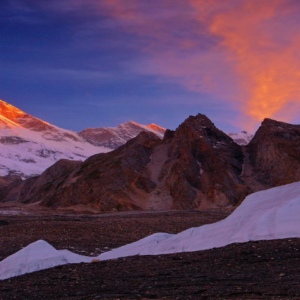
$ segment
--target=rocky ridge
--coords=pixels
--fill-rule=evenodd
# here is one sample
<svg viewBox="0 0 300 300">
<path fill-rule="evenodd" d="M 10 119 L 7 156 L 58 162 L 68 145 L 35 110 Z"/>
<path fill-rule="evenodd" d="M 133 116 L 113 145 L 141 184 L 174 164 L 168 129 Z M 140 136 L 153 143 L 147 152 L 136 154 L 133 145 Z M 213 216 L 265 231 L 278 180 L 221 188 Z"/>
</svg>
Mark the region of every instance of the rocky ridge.
<svg viewBox="0 0 300 300">
<path fill-rule="evenodd" d="M 267 119 L 262 124 L 250 143 L 245 146 L 238 145 L 227 135 L 216 127 L 205 115 L 199 114 L 186 119 L 175 131 L 166 130 L 163 141 L 151 132 L 143 132 L 136 137 L 114 151 L 95 155 L 82 162 L 60 161 L 53 165 L 40 176 L 24 181 L 15 182 L 2 190 L 0 197 L 1 201 L 18 201 L 24 203 L 37 203 L 50 207 L 70 206 L 78 204 L 85 204 L 104 211 L 119 210 L 153 210 L 176 209 L 206 209 L 220 207 L 235 207 L 249 194 L 256 191 L 300 180 L 299 163 L 299 143 L 297 138 L 300 134 L 300 126 L 288 124 Z"/>
</svg>

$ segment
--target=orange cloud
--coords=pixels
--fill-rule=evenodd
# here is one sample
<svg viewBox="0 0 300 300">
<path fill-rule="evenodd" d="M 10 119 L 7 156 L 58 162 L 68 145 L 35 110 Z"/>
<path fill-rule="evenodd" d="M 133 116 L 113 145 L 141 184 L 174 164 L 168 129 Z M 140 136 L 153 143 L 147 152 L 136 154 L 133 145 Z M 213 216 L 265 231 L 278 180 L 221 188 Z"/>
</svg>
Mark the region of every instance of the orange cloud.
<svg viewBox="0 0 300 300">
<path fill-rule="evenodd" d="M 242 78 L 240 84 L 245 92 L 245 99 L 234 99 L 242 102 L 241 111 L 255 120 L 261 120 L 266 117 L 273 117 L 288 120 L 294 117 L 295 108 L 290 103 L 298 104 L 300 100 L 300 87 L 299 83 L 300 69 L 299 51 L 300 47 L 299 39 L 291 27 L 286 21 L 293 12 L 292 8 L 288 9 L 286 5 L 287 1 L 283 0 L 262 1 L 258 0 L 238 1 L 231 1 L 233 5 L 223 11 L 207 4 L 208 1 L 192 0 L 192 4 L 198 12 L 199 21 L 207 22 L 212 33 L 223 38 L 220 46 L 230 50 L 230 58 L 235 65 L 235 69 Z M 203 4 L 205 8 L 203 14 Z M 216 3 L 221 1 L 213 1 Z"/>
<path fill-rule="evenodd" d="M 145 73 L 154 73 L 175 79 L 192 91 L 209 93 L 229 101 L 240 109 L 244 121 L 248 115 L 248 126 L 267 117 L 290 121 L 295 115 L 295 109 L 300 103 L 300 52 L 299 23 L 290 20 L 297 20 L 299 13 L 299 6 L 291 6 L 295 1 L 283 0 L 273 0 L 269 1 L 255 0 L 190 0 L 182 2 L 166 0 L 162 5 L 175 13 L 169 17 L 160 18 L 149 14 L 150 5 L 143 1 L 131 0 L 105 0 L 106 4 L 110 7 L 112 16 L 127 22 L 126 30 L 148 39 L 142 46 L 143 51 L 149 54 L 149 59 L 141 65 L 139 70 Z M 185 21 L 189 28 L 184 27 Z M 177 7 L 176 13 L 173 7 Z"/>
</svg>

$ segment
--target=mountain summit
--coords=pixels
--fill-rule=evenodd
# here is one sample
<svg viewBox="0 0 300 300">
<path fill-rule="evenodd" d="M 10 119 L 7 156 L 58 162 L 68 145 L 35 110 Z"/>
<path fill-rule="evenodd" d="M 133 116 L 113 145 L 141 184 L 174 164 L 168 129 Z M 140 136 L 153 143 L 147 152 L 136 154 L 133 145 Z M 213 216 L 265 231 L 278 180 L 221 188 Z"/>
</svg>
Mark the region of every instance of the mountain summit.
<svg viewBox="0 0 300 300">
<path fill-rule="evenodd" d="M 35 131 L 40 131 L 53 130 L 54 126 L 48 123 L 34 117 L 9 104 L 1 100 L 0 101 L 0 129 L 7 129 L 24 128 Z"/>
<path fill-rule="evenodd" d="M 105 128 L 87 129 L 80 133 L 70 130 L 63 129 L 36 118 L 5 102 L 0 100 L 0 176 L 20 176 L 24 178 L 35 176 L 40 174 L 60 159 L 78 160 L 82 161 L 92 155 L 110 151 L 123 144 L 128 140 L 136 136 L 142 131 L 150 131 L 162 138 L 164 129 L 156 125 L 152 124 L 147 126 L 132 122 L 127 122 L 115 128 Z M 110 134 L 102 134 L 106 132 Z"/>
</svg>

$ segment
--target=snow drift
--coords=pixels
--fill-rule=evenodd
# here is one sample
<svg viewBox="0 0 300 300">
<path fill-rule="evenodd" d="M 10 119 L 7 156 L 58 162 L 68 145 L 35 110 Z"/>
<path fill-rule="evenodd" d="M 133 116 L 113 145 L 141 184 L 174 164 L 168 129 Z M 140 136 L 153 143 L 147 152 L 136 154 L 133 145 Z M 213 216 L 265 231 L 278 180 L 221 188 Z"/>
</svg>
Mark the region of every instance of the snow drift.
<svg viewBox="0 0 300 300">
<path fill-rule="evenodd" d="M 160 238 L 162 234 L 155 234 L 139 241 L 99 255 L 100 260 L 110 259 L 127 256 L 138 255 L 154 255 L 197 251 L 226 246 L 233 243 L 241 243 L 250 241 L 261 240 L 281 239 L 285 238 L 300 237 L 300 182 L 274 188 L 249 195 L 235 211 L 230 216 L 223 220 L 216 223 L 189 229 L 175 235 L 164 235 L 164 239 Z M 147 240 L 147 245 L 144 244 Z"/>
<path fill-rule="evenodd" d="M 0 279 L 4 279 L 20 275 L 54 267 L 60 265 L 71 263 L 91 262 L 92 258 L 76 254 L 71 252 L 67 250 L 57 250 L 49 244 L 43 240 L 39 240 L 29 245 L 23 249 L 1 261 L 0 266 Z"/>
<path fill-rule="evenodd" d="M 136 255 L 153 255 L 205 250 L 217 247 L 222 247 L 232 243 L 240 243 L 257 240 L 267 240 L 300 237 L 300 182 L 274 188 L 249 195 L 239 207 L 227 218 L 219 222 L 195 228 L 191 228 L 178 234 L 174 235 L 163 233 L 157 233 L 138 241 L 99 255 L 97 259 L 104 260 Z M 30 245 L 18 252 L 0 262 L 0 279 L 3 279 L 60 265 L 70 263 L 89 262 L 94 258 L 78 255 L 66 250 L 56 250 L 50 245 L 43 241 L 38 241 Z"/>
</svg>

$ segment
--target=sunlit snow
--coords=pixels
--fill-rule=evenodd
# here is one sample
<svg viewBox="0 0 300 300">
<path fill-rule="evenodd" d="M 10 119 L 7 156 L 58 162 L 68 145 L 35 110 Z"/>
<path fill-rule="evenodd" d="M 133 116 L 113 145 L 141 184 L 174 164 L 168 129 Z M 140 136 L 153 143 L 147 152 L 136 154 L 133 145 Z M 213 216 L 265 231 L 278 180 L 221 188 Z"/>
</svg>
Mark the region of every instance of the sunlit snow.
<svg viewBox="0 0 300 300">
<path fill-rule="evenodd" d="M 40 132 L 18 127 L 1 130 L 1 139 L 5 141 L 0 142 L 0 156 L 1 160 L 0 165 L 0 176 L 4 176 L 8 174 L 12 171 L 23 176 L 30 176 L 40 174 L 46 169 L 52 165 L 57 161 L 61 159 L 80 160 L 84 160 L 88 157 L 97 153 L 110 151 L 112 150 L 104 147 L 97 147 L 85 141 L 75 132 L 66 130 L 52 126 L 57 129 L 56 137 L 57 139 L 57 134 L 76 136 L 77 140 L 65 136 L 60 140 L 51 139 L 49 135 L 45 136 L 46 132 Z M 11 139 L 19 139 L 18 143 L 6 142 L 4 138 Z"/>
</svg>

